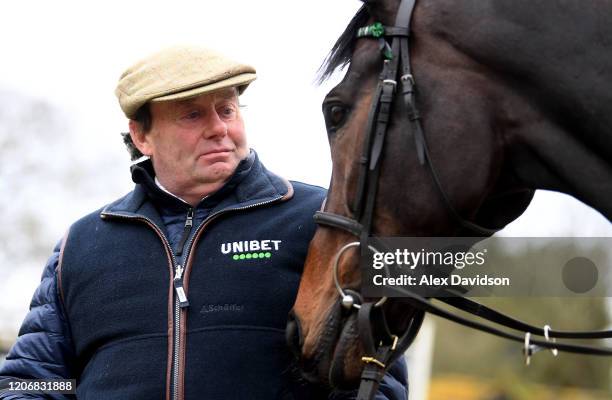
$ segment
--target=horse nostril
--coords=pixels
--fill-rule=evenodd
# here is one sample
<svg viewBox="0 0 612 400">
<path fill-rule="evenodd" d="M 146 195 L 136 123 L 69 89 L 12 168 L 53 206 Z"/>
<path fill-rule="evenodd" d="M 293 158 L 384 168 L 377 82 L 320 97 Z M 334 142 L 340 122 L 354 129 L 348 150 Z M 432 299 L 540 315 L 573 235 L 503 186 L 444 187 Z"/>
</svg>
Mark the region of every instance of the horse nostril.
<svg viewBox="0 0 612 400">
<path fill-rule="evenodd" d="M 289 347 L 294 356 L 299 359 L 301 355 L 302 338 L 300 325 L 298 320 L 293 310 L 291 310 L 288 316 L 288 320 L 286 328 L 286 340 Z"/>
</svg>

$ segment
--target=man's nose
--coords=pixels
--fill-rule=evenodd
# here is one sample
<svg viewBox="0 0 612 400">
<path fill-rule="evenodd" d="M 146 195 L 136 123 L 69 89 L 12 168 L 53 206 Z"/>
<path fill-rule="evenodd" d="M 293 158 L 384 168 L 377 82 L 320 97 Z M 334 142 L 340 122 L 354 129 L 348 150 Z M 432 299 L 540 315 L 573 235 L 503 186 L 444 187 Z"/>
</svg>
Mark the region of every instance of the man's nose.
<svg viewBox="0 0 612 400">
<path fill-rule="evenodd" d="M 209 116 L 207 123 L 203 130 L 203 135 L 207 138 L 213 138 L 217 136 L 221 137 L 227 135 L 228 131 L 228 126 L 226 122 L 221 118 L 216 110 L 214 110 L 208 114 Z"/>
</svg>

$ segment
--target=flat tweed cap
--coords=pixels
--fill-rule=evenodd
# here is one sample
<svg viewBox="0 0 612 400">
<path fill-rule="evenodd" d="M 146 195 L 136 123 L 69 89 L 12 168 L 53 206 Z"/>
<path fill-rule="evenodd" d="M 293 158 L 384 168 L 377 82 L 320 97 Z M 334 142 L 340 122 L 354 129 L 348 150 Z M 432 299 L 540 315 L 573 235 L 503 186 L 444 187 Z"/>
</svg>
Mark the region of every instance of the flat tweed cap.
<svg viewBox="0 0 612 400">
<path fill-rule="evenodd" d="M 146 103 L 150 101 L 158 102 L 172 100 L 185 99 L 228 87 L 237 87 L 240 94 L 245 90 L 249 83 L 256 79 L 256 72 L 254 68 L 230 59 L 219 53 L 206 48 L 190 47 L 171 47 L 154 54 L 138 62 L 128 69 L 121 75 L 115 92 L 124 113 L 128 118 L 132 119 L 139 108 Z"/>
</svg>

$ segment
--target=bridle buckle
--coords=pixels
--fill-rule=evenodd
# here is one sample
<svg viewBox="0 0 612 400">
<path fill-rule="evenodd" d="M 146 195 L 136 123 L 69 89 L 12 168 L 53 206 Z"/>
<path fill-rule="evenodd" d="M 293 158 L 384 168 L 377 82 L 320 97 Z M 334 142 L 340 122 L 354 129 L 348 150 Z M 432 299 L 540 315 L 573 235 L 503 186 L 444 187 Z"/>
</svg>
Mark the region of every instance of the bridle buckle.
<svg viewBox="0 0 612 400">
<path fill-rule="evenodd" d="M 386 367 L 386 365 L 380 361 L 373 357 L 363 357 L 362 356 L 361 361 L 367 364 L 373 363 L 383 369 L 387 368 Z"/>
</svg>

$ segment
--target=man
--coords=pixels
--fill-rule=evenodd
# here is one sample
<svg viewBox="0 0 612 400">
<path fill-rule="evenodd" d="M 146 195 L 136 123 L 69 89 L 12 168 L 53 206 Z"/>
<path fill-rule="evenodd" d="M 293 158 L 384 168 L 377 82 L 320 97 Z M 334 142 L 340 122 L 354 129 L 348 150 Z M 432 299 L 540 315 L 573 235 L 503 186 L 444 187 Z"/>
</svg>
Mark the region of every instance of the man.
<svg viewBox="0 0 612 400">
<path fill-rule="evenodd" d="M 285 319 L 294 301 L 307 248 L 315 228 L 311 217 L 326 195 L 322 188 L 285 180 L 265 169 L 254 152 L 248 148 L 238 97 L 256 77 L 254 69 L 206 49 L 179 47 L 163 50 L 135 64 L 121 76 L 116 92 L 121 107 L 129 121 L 129 136 L 125 138 L 133 156 L 148 156 L 132 166 L 132 178 L 136 185 L 134 191 L 74 223 L 50 259 L 17 340 L 0 371 L 0 378 L 77 378 L 77 398 L 90 399 L 286 399 L 349 398 L 350 394 L 334 393 L 300 380 L 284 340 Z M 378 398 L 405 399 L 405 366 L 398 363 L 384 381 Z M 8 393 L 0 396 L 9 400 L 20 396 Z"/>
</svg>

